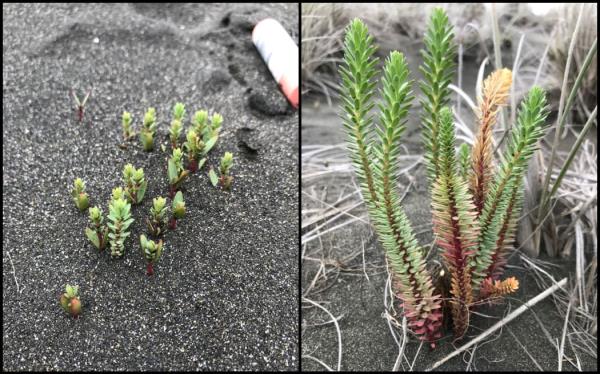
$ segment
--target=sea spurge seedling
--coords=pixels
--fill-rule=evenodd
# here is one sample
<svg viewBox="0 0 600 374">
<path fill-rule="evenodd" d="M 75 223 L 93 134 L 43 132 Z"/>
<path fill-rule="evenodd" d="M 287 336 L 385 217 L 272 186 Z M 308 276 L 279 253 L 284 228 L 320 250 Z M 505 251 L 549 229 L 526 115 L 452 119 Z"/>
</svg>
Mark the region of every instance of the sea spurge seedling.
<svg viewBox="0 0 600 374">
<path fill-rule="evenodd" d="M 176 103 L 173 109 L 173 113 L 174 119 L 178 120 L 182 122 L 184 121 L 184 119 L 186 112 L 185 107 L 183 103 L 177 102 L 179 103 Z"/>
<path fill-rule="evenodd" d="M 196 111 L 193 117 L 192 121 L 192 125 L 195 132 L 201 136 L 203 136 L 206 131 L 208 118 L 208 112 L 204 110 L 198 110 L 200 111 Z"/>
<path fill-rule="evenodd" d="M 173 231 L 176 227 L 176 221 L 182 218 L 185 214 L 185 203 L 183 199 L 183 195 L 181 191 L 178 191 L 173 199 L 172 204 L 172 216 L 169 222 L 169 226 Z"/>
<path fill-rule="evenodd" d="M 183 128 L 182 122 L 179 120 L 175 119 L 171 122 L 171 126 L 169 130 L 169 134 L 171 143 L 172 150 L 179 147 L 179 139 L 181 135 Z"/>
<path fill-rule="evenodd" d="M 108 227 L 104 223 L 104 217 L 101 208 L 97 207 L 92 207 L 94 208 L 89 208 L 89 213 L 90 227 L 86 228 L 85 231 L 86 235 L 90 241 L 94 244 L 94 246 L 100 250 L 104 249 L 106 245 L 108 237 Z"/>
<path fill-rule="evenodd" d="M 122 120 L 123 136 L 125 141 L 127 141 L 133 137 L 135 136 L 134 132 L 131 125 L 132 123 L 132 117 L 130 112 L 124 111 L 122 115 Z"/>
<path fill-rule="evenodd" d="M 89 200 L 88 195 L 85 191 L 85 182 L 80 178 L 76 178 L 74 181 L 74 186 L 71 192 L 74 201 L 77 207 L 81 211 L 85 211 L 89 206 Z"/>
<path fill-rule="evenodd" d="M 81 312 L 81 303 L 78 294 L 78 286 L 66 285 L 65 289 L 65 293 L 62 294 L 60 298 L 60 305 L 66 312 L 71 314 L 74 318 L 78 318 L 78 317 Z"/>
<path fill-rule="evenodd" d="M 464 143 L 456 155 L 456 141 L 453 114 L 447 106 L 449 95 L 448 86 L 452 80 L 454 48 L 452 28 L 443 10 L 435 9 L 425 37 L 424 66 L 422 71 L 426 79 L 421 83 L 424 131 L 425 158 L 430 185 L 435 243 L 442 253 L 443 269 L 437 273 L 434 289 L 431 275 L 425 264 L 424 251 L 418 244 L 409 222 L 400 204 L 400 195 L 397 189 L 399 143 L 412 99 L 406 61 L 401 53 L 393 51 L 386 60 L 383 71 L 381 95 L 383 99 L 379 107 L 379 126 L 371 114 L 377 78 L 375 47 L 365 25 L 359 20 L 353 20 L 346 31 L 344 63 L 340 68 L 343 92 L 344 125 L 348 133 L 350 154 L 369 214 L 385 250 L 396 294 L 402 301 L 402 306 L 410 328 L 422 339 L 432 344 L 441 336 L 442 318 L 442 299 L 450 310 L 456 339 L 462 337 L 469 325 L 470 311 L 479 301 L 494 300 L 517 290 L 519 282 L 513 278 L 500 280 L 507 250 L 513 239 L 522 199 L 522 181 L 527 164 L 544 132 L 543 126 L 547 113 L 544 91 L 536 87 L 532 88 L 519 109 L 518 120 L 511 130 L 511 138 L 500 166 L 494 172 L 491 147 L 492 127 L 500 107 L 506 102 L 511 83 L 511 72 L 506 69 L 495 71 L 485 81 L 479 109 L 480 130 L 472 150 Z"/>
<path fill-rule="evenodd" d="M 112 201 L 125 198 L 125 195 L 122 187 L 117 187 L 113 189 L 111 195 L 111 201 Z"/>
<path fill-rule="evenodd" d="M 130 212 L 131 206 L 129 202 L 122 198 L 118 198 L 111 201 L 109 205 L 108 228 L 109 226 L 110 231 L 108 235 L 111 248 L 111 255 L 114 257 L 119 257 L 123 255 L 125 248 L 124 243 L 126 239 L 130 234 L 128 230 L 129 227 L 134 220 L 131 216 Z"/>
<path fill-rule="evenodd" d="M 208 112 L 204 110 L 200 110 L 195 113 L 192 122 L 192 128 L 198 136 L 203 141 L 204 145 L 200 151 L 204 156 L 211 150 L 218 140 L 219 131 L 221 127 L 223 119 L 221 115 L 217 113 L 213 114 L 210 118 L 210 125 L 208 122 Z"/>
<path fill-rule="evenodd" d="M 231 152 L 226 152 L 221 159 L 219 171 L 220 171 L 220 176 L 219 181 L 222 187 L 226 190 L 230 189 L 233 178 L 230 174 L 230 170 L 233 164 L 233 156 Z"/>
<path fill-rule="evenodd" d="M 206 160 L 206 157 L 199 161 L 200 155 L 203 154 L 204 149 L 205 145 L 201 138 L 194 129 L 189 129 L 186 138 L 186 142 L 184 143 L 184 147 L 187 153 L 188 157 L 188 170 L 193 173 L 197 170 L 202 167 Z"/>
<path fill-rule="evenodd" d="M 149 231 L 152 236 L 157 237 L 161 236 L 164 233 L 167 222 L 167 213 L 168 209 L 166 206 L 166 199 L 162 197 L 158 197 L 153 199 L 153 205 L 150 211 L 150 218 L 147 218 L 147 226 Z"/>
<path fill-rule="evenodd" d="M 145 151 L 152 151 L 154 144 L 154 135 L 157 127 L 156 122 L 156 115 L 155 108 L 150 107 L 147 111 L 144 116 L 142 128 L 139 135 L 140 136 L 140 140 Z"/>
<path fill-rule="evenodd" d="M 146 191 L 147 187 L 147 182 L 145 179 L 143 168 L 137 169 L 131 164 L 127 164 L 124 168 L 123 173 L 123 181 L 126 186 L 124 192 L 126 196 L 130 203 L 134 204 L 138 204 L 142 201 Z"/>
<path fill-rule="evenodd" d="M 83 119 L 84 115 L 85 106 L 91 94 L 93 88 L 90 88 L 84 97 L 83 100 L 79 100 L 78 96 L 75 93 L 74 89 L 70 90 L 73 97 L 77 107 L 76 109 L 77 111 L 78 121 L 81 123 Z"/>
<path fill-rule="evenodd" d="M 163 247 L 163 241 L 159 239 L 158 244 L 151 240 L 148 240 L 145 235 L 140 235 L 140 243 L 143 255 L 148 262 L 147 267 L 147 275 L 149 276 L 154 275 L 153 264 L 157 262 L 161 255 Z"/>
<path fill-rule="evenodd" d="M 177 148 L 173 150 L 172 156 L 168 159 L 168 176 L 170 187 L 170 197 L 173 197 L 180 185 L 185 179 L 189 175 L 189 171 L 184 169 L 183 164 L 183 154 L 180 148 Z"/>
</svg>

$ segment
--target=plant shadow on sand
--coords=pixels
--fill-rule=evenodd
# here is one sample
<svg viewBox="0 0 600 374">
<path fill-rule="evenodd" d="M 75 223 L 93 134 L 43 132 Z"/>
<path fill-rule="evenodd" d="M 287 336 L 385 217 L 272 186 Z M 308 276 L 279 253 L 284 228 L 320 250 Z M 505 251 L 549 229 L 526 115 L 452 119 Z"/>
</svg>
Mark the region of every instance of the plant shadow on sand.
<svg viewBox="0 0 600 374">
<path fill-rule="evenodd" d="M 228 4 L 114 5 L 4 4 L 3 9 L 4 53 L 3 150 L 3 370 L 295 370 L 298 366 L 298 260 L 298 113 L 288 105 L 250 39 L 253 25 L 265 17 L 277 18 L 297 42 L 298 6 L 293 4 Z M 222 113 L 224 120 L 220 138 L 203 168 L 182 184 L 187 212 L 175 231 L 166 233 L 164 251 L 152 277 L 145 276 L 146 263 L 140 251 L 139 235 L 146 232 L 145 221 L 155 196 L 167 196 L 166 154 L 159 149 L 161 144 L 167 145 L 172 106 L 179 100 L 187 105 L 186 129 L 193 111 L 201 109 Z M 85 180 L 91 206 L 100 205 L 105 213 L 112 188 L 122 184 L 121 173 L 127 162 L 144 169 L 149 185 L 143 203 L 132 208 L 134 221 L 123 258 L 111 259 L 109 253 L 99 253 L 86 238 L 87 213 L 79 213 L 68 193 L 76 176 Z M 156 106 L 158 121 L 154 152 L 143 152 L 137 138 L 125 150 L 117 147 L 122 141 L 121 114 L 125 109 L 132 113 L 136 130 L 147 107 Z M 236 157 L 231 173 L 235 178 L 231 193 L 212 187 L 206 174 L 209 166 L 218 167 L 219 158 L 228 150 Z M 72 320 L 60 307 L 58 299 L 66 284 L 78 285 L 83 310 L 79 320 Z M 93 85 L 94 90 L 88 101 L 82 125 L 77 120 L 69 90 L 74 86 L 80 94 Z M 239 133 L 252 134 L 240 140 Z"/>
</svg>

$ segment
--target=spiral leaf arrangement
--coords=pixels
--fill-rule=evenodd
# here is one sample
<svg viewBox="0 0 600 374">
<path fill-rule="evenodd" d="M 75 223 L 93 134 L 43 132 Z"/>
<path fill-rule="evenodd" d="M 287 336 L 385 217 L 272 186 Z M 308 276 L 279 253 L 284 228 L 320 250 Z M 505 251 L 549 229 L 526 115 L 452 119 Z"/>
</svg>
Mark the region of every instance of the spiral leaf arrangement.
<svg viewBox="0 0 600 374">
<path fill-rule="evenodd" d="M 393 285 L 413 332 L 433 346 L 440 337 L 443 318 L 442 300 L 450 308 L 456 340 L 464 335 L 469 325 L 469 313 L 477 302 L 495 300 L 518 289 L 518 281 L 514 278 L 500 280 L 507 253 L 513 240 L 522 200 L 522 180 L 529 161 L 545 131 L 543 125 L 548 114 L 544 91 L 534 86 L 520 106 L 517 123 L 512 127 L 510 141 L 504 153 L 504 160 L 495 171 L 493 164 L 492 128 L 499 110 L 507 101 L 512 79 L 510 70 L 502 69 L 492 73 L 484 82 L 482 96 L 479 101 L 479 131 L 472 150 L 466 143 L 461 145 L 457 154 L 453 115 L 448 107 L 450 83 L 454 73 L 454 48 L 452 27 L 443 9 L 434 9 L 425 37 L 424 64 L 421 69 L 425 78 L 421 83 L 423 134 L 427 172 L 432 198 L 433 229 L 446 271 L 439 272 L 438 279 L 433 279 L 409 221 L 401 206 L 397 189 L 399 144 L 413 98 L 407 63 L 402 53 L 394 51 L 386 58 L 383 69 L 381 96 L 383 101 L 377 106 L 379 113 L 377 125 L 371 112 L 374 107 L 378 59 L 374 55 L 376 48 L 365 24 L 355 18 L 345 31 L 344 61 L 339 70 L 342 82 L 342 119 L 348 138 L 348 149 L 370 217 L 384 249 L 394 281 Z M 448 284 L 448 287 L 433 287 L 437 284 Z"/>
</svg>

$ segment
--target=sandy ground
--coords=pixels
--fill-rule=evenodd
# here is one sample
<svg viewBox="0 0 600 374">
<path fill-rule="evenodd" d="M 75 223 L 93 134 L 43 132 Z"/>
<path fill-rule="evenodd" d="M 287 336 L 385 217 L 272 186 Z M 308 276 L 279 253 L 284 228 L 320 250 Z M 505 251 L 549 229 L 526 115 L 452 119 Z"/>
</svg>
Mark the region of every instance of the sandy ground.
<svg viewBox="0 0 600 374">
<path fill-rule="evenodd" d="M 384 317 L 384 290 L 387 279 L 383 249 L 369 225 L 364 206 L 360 205 L 318 231 L 323 232 L 357 217 L 361 219 L 324 234 L 303 246 L 302 279 L 303 296 L 323 304 L 339 321 L 342 337 L 343 354 L 341 369 L 351 371 L 387 371 L 393 368 L 399 350 Z M 559 316 L 551 298 L 547 298 L 509 324 L 484 344 L 478 346 L 473 355 L 466 353 L 451 360 L 438 369 L 445 371 L 481 370 L 522 371 L 545 370 L 557 370 L 557 349 L 549 342 L 561 338 L 564 320 Z M 322 97 L 313 96 L 305 99 L 302 110 L 302 145 L 340 145 L 327 151 L 332 163 L 320 164 L 322 176 L 303 178 L 302 210 L 325 208 L 318 200 L 332 204 L 356 189 L 353 172 L 331 172 L 348 161 L 344 147 L 346 139 L 338 114 L 337 101 L 330 109 Z M 336 331 L 327 314 L 307 303 L 303 303 L 301 340 L 302 354 L 315 357 L 335 369 L 338 356 L 338 340 Z M 402 193 L 409 187 L 402 203 L 413 225 L 420 243 L 432 242 L 430 206 L 424 169 L 421 164 L 402 177 L 400 189 Z M 484 307 L 476 311 L 488 316 L 473 316 L 464 344 L 501 318 L 541 292 L 531 275 L 524 270 L 518 257 L 514 255 L 505 276 L 516 276 L 520 282 L 520 290 L 502 305 L 494 307 Z M 409 361 L 401 363 L 404 369 L 424 370 L 462 344 L 453 344 L 450 330 L 433 352 L 425 345 L 419 350 L 419 342 L 412 338 L 406 347 L 405 353 Z M 414 109 L 402 142 L 405 155 L 422 153 L 418 124 L 418 110 Z M 556 279 L 571 275 L 563 269 L 574 269 L 573 262 L 543 258 L 559 265 L 553 274 Z M 596 370 L 596 359 L 587 355 L 579 355 L 583 370 Z M 323 366 L 308 358 L 302 358 L 302 370 L 324 370 Z M 359 201 L 356 196 L 337 205 L 341 210 Z M 322 261 L 325 265 L 326 277 L 319 276 L 317 283 L 313 283 Z M 324 221 L 302 228 L 303 236 Z M 303 165 L 313 162 L 311 157 L 302 156 Z M 401 161 L 400 169 L 409 166 L 412 160 Z M 575 370 L 573 366 L 565 362 L 562 370 Z M 576 359 L 569 347 L 569 358 Z M 321 161 L 315 160 L 313 166 Z"/>
<path fill-rule="evenodd" d="M 287 104 L 250 40 L 253 24 L 269 15 L 279 20 L 297 42 L 298 6 L 291 4 L 182 4 L 28 5 L 3 4 L 3 370 L 294 370 L 298 368 L 298 113 Z M 231 194 L 214 188 L 209 182 L 205 170 L 193 175 L 183 186 L 188 215 L 178 223 L 177 231 L 167 233 L 165 250 L 152 278 L 146 277 L 138 240 L 153 197 L 167 194 L 166 157 L 157 146 L 152 153 L 143 152 L 137 142 L 122 150 L 120 116 L 124 109 L 132 112 L 137 127 L 147 106 L 156 106 L 158 117 L 157 143 L 166 145 L 172 105 L 177 101 L 185 102 L 189 113 L 202 108 L 220 112 L 224 118 L 221 137 L 206 163 L 215 167 L 224 151 L 234 152 L 234 182 Z M 76 210 L 69 193 L 75 176 L 85 179 L 92 206 L 99 203 L 106 212 L 111 189 L 121 183 L 121 172 L 126 162 L 144 168 L 149 184 L 144 203 L 133 208 L 134 221 L 124 257 L 118 260 L 97 252 L 83 235 L 88 216 Z M 79 285 L 83 311 L 80 320 L 70 319 L 59 306 L 58 298 L 66 283 Z M 83 125 L 76 122 L 70 88 L 76 87 L 80 95 L 94 85 Z"/>
</svg>

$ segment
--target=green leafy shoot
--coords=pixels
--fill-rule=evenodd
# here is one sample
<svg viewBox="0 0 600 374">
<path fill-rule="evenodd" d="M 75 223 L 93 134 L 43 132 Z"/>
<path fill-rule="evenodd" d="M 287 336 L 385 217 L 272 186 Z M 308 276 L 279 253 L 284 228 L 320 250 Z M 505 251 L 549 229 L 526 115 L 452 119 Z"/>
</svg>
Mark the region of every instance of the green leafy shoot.
<svg viewBox="0 0 600 374">
<path fill-rule="evenodd" d="M 123 137 L 126 142 L 135 136 L 135 134 L 132 128 L 132 117 L 130 112 L 124 111 L 122 115 L 122 119 Z"/>
<path fill-rule="evenodd" d="M 85 229 L 86 235 L 93 245 L 100 250 L 104 249 L 106 245 L 108 237 L 108 227 L 104 223 L 104 217 L 101 208 L 97 207 L 89 208 L 89 214 L 90 226 Z"/>
<path fill-rule="evenodd" d="M 169 226 L 173 231 L 176 227 L 176 221 L 184 217 L 186 211 L 185 207 L 185 203 L 183 199 L 183 195 L 181 191 L 178 191 L 173 199 L 172 204 L 172 216 L 169 222 Z"/>
<path fill-rule="evenodd" d="M 181 184 L 189 174 L 189 170 L 184 169 L 183 164 L 183 154 L 180 148 L 173 149 L 172 155 L 168 161 L 168 178 L 170 186 L 170 196 L 173 197 L 175 193 Z"/>
<path fill-rule="evenodd" d="M 71 192 L 72 197 L 78 209 L 82 212 L 89 208 L 89 200 L 88 195 L 85 191 L 85 182 L 80 178 L 76 178 L 74 181 L 74 186 Z"/>
<path fill-rule="evenodd" d="M 162 253 L 163 245 L 163 241 L 159 240 L 157 244 L 153 240 L 148 240 L 145 235 L 142 234 L 140 237 L 140 242 L 142 253 L 145 258 L 148 262 L 147 267 L 147 275 L 150 276 L 154 274 L 153 265 L 155 263 L 158 261 Z"/>
<path fill-rule="evenodd" d="M 142 128 L 139 135 L 144 151 L 152 151 L 154 144 L 154 135 L 157 127 L 156 120 L 156 113 L 155 108 L 150 107 L 147 111 L 144 116 Z"/>
<path fill-rule="evenodd" d="M 126 164 L 123 171 L 123 181 L 126 187 L 124 192 L 129 202 L 133 204 L 138 204 L 142 201 L 146 191 L 148 182 L 145 179 L 143 168 L 137 169 L 131 164 Z"/>
<path fill-rule="evenodd" d="M 220 176 L 219 180 L 222 186 L 225 190 L 229 190 L 232 184 L 233 178 L 230 174 L 230 170 L 233 164 L 233 156 L 231 152 L 226 152 L 221 159 L 219 171 L 220 171 Z"/>
<path fill-rule="evenodd" d="M 168 209 L 166 206 L 166 199 L 162 197 L 158 197 L 153 199 L 153 205 L 150 210 L 150 217 L 146 221 L 149 232 L 153 237 L 158 237 L 164 234 L 165 228 L 167 224 L 167 215 Z"/>
<path fill-rule="evenodd" d="M 122 198 L 118 198 L 111 201 L 109 205 L 109 212 L 108 221 L 109 233 L 108 235 L 111 248 L 111 255 L 114 257 L 120 257 L 124 254 L 125 246 L 124 244 L 126 239 L 130 234 L 128 230 L 129 227 L 134 220 L 131 216 L 130 212 L 131 206 L 129 202 Z"/>
</svg>

